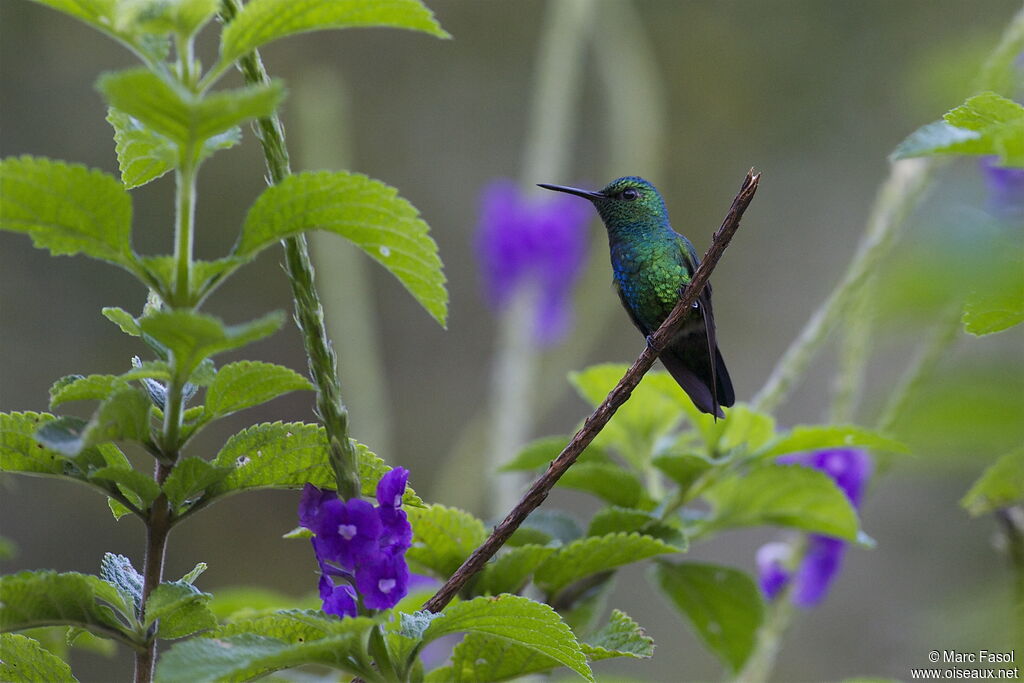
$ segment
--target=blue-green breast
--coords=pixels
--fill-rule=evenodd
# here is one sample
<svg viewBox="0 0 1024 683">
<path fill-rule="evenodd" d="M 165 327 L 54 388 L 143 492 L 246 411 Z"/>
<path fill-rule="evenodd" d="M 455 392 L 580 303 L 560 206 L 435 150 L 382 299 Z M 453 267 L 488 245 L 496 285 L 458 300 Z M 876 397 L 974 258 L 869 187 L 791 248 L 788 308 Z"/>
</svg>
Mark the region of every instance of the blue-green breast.
<svg viewBox="0 0 1024 683">
<path fill-rule="evenodd" d="M 636 323 L 645 334 L 652 333 L 665 319 L 678 301 L 680 288 L 689 282 L 691 274 L 683 251 L 692 249 L 683 237 L 668 228 L 643 233 L 610 236 L 610 248 L 614 282 L 619 295 Z"/>
</svg>

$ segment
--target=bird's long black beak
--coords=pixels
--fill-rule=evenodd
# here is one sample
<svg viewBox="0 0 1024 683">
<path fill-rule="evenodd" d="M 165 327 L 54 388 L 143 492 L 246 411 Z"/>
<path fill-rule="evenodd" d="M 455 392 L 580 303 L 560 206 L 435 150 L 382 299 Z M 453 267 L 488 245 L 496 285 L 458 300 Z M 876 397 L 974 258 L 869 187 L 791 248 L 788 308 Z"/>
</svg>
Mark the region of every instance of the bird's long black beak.
<svg viewBox="0 0 1024 683">
<path fill-rule="evenodd" d="M 554 191 L 562 192 L 582 197 L 589 200 L 602 199 L 606 198 L 603 193 L 565 186 L 541 183 L 537 186 Z"/>
</svg>

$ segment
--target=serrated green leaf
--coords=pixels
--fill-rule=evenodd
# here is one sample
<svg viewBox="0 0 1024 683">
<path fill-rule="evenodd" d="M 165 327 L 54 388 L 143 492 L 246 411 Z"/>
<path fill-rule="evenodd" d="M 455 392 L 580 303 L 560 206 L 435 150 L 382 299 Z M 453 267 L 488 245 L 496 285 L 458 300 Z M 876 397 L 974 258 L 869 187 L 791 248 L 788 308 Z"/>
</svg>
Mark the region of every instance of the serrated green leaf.
<svg viewBox="0 0 1024 683">
<path fill-rule="evenodd" d="M 765 464 L 756 467 L 744 474 L 734 473 L 718 481 L 704 491 L 703 497 L 713 506 L 713 514 L 699 526 L 699 534 L 714 530 L 767 524 L 790 527 L 853 541 L 857 539 L 859 525 L 856 512 L 847 497 L 829 476 L 820 471 L 800 465 Z"/>
<path fill-rule="evenodd" d="M 141 609 L 143 588 L 143 578 L 134 568 L 129 558 L 121 555 L 106 552 L 101 562 L 100 578 L 114 587 L 122 596 L 124 603 L 134 607 L 135 613 L 139 613 Z"/>
<path fill-rule="evenodd" d="M 654 642 L 636 622 L 622 611 L 616 609 L 612 611 L 608 624 L 581 643 L 584 654 L 592 661 L 616 657 L 647 658 L 653 656 Z"/>
<path fill-rule="evenodd" d="M 33 0 L 38 3 L 52 8 L 76 18 L 98 30 L 132 47 L 141 48 L 147 47 L 146 43 L 136 35 L 137 27 L 131 22 L 126 20 L 123 3 L 118 0 Z"/>
<path fill-rule="evenodd" d="M 555 594 L 573 582 L 591 575 L 662 554 L 679 552 L 679 548 L 654 537 L 635 533 L 614 533 L 601 536 L 592 536 L 577 540 L 557 550 L 535 571 L 534 582 L 550 594 Z"/>
<path fill-rule="evenodd" d="M 453 633 L 464 632 L 500 638 L 544 655 L 571 669 L 587 680 L 594 681 L 593 676 L 574 634 L 550 606 L 519 596 L 505 594 L 492 597 L 481 597 L 449 606 L 438 618 L 434 619 L 424 633 L 423 642 L 428 643 L 440 637 Z"/>
<path fill-rule="evenodd" d="M 159 660 L 156 673 L 156 683 L 193 683 L 197 681 L 247 681 L 277 670 L 308 664 L 319 664 L 336 668 L 371 679 L 375 672 L 361 669 L 357 656 L 362 646 L 359 634 L 337 635 L 306 643 L 288 643 L 272 637 L 246 634 L 223 638 L 193 638 L 174 645 Z"/>
<path fill-rule="evenodd" d="M 43 681 L 50 683 L 59 683 L 78 682 L 67 663 L 47 650 L 37 641 L 21 634 L 3 633 L 0 636 L 0 650 L 3 654 L 0 660 L 0 680 L 10 683 L 36 683 Z"/>
<path fill-rule="evenodd" d="M 407 553 L 407 559 L 417 564 L 443 578 L 447 578 L 456 570 L 475 548 L 483 542 L 487 536 L 483 523 L 468 512 L 435 504 L 422 508 L 413 508 L 406 511 L 413 530 L 413 545 Z"/>
<path fill-rule="evenodd" d="M 524 676 L 546 672 L 561 666 L 558 661 L 542 653 L 510 641 L 483 634 L 469 633 L 452 649 L 451 664 L 430 672 L 424 679 L 425 683 L 478 683 L 514 680 Z"/>
<path fill-rule="evenodd" d="M 146 603 L 145 616 L 145 626 L 148 627 L 159 620 L 157 635 L 163 639 L 177 639 L 198 631 L 217 627 L 218 621 L 207 605 L 212 596 L 199 590 L 186 581 L 163 582 L 155 588 Z"/>
<path fill-rule="evenodd" d="M 116 307 L 104 307 L 101 312 L 109 320 L 114 323 L 125 333 L 131 336 L 141 336 L 141 331 L 137 321 L 133 316 L 123 309 Z"/>
<path fill-rule="evenodd" d="M 211 465 L 231 469 L 227 476 L 208 486 L 201 500 L 208 502 L 216 498 L 242 491 L 269 488 L 301 488 L 308 482 L 322 488 L 334 488 L 336 481 L 328 457 L 328 446 L 323 426 L 309 424 L 276 422 L 256 425 L 232 436 L 213 460 Z M 391 468 L 364 445 L 354 441 L 356 447 L 362 494 L 374 496 L 377 483 Z M 411 487 L 407 487 L 403 499 L 403 504 L 417 506 L 423 504 Z"/>
<path fill-rule="evenodd" d="M 909 453 L 908 447 L 899 441 L 879 432 L 852 425 L 821 425 L 807 426 L 801 425 L 793 428 L 789 433 L 778 438 L 753 455 L 758 458 L 770 458 L 785 454 L 840 447 L 862 447 L 894 453 Z"/>
<path fill-rule="evenodd" d="M 46 413 L 24 412 L 0 414 L 0 470 L 11 472 L 19 472 L 74 477 L 76 473 L 68 470 L 69 464 L 67 458 L 35 440 L 34 435 L 39 428 L 55 420 L 54 416 Z"/>
<path fill-rule="evenodd" d="M 611 504 L 626 507 L 638 507 L 644 490 L 637 475 L 617 464 L 575 463 L 557 482 L 558 486 L 590 493 Z"/>
<path fill-rule="evenodd" d="M 206 412 L 210 418 L 222 417 L 246 408 L 261 404 L 286 393 L 299 390 L 313 390 L 313 386 L 308 380 L 291 369 L 270 363 L 251 361 L 242 361 L 229 364 L 221 368 L 207 390 L 205 402 Z"/>
<path fill-rule="evenodd" d="M 650 457 L 657 442 L 677 427 L 684 416 L 680 411 L 678 402 L 671 397 L 672 392 L 683 392 L 666 372 L 649 372 L 643 378 L 626 403 L 621 407 L 595 439 L 596 445 L 615 448 L 635 466 L 642 467 Z M 579 373 L 570 373 L 569 379 L 581 397 L 595 407 L 601 402 L 624 375 L 629 366 L 617 364 L 603 364 L 589 367 Z"/>
<path fill-rule="evenodd" d="M 178 462 L 165 481 L 162 488 L 172 506 L 176 509 L 180 508 L 186 501 L 196 497 L 209 487 L 215 484 L 228 475 L 234 468 L 214 465 L 198 457 L 187 457 Z"/>
<path fill-rule="evenodd" d="M 164 0 L 145 0 L 141 2 L 136 1 L 134 5 L 128 5 L 128 12 L 134 9 L 133 22 L 140 30 L 152 33 L 177 33 L 183 37 L 190 36 L 211 19 L 219 6 L 217 0 L 175 0 L 171 3 Z"/>
<path fill-rule="evenodd" d="M 121 174 L 122 183 L 128 188 L 138 187 L 158 178 L 175 168 L 178 158 L 177 150 L 169 139 L 143 126 L 138 120 L 114 108 L 108 108 L 107 120 L 114 129 L 115 149 Z"/>
<path fill-rule="evenodd" d="M 187 379 L 202 360 L 218 353 L 239 348 L 271 334 L 282 325 L 284 317 L 280 312 L 271 313 L 248 323 L 231 326 L 226 325 L 215 317 L 190 311 L 177 310 L 156 312 L 148 315 L 140 320 L 140 329 L 166 348 L 174 355 L 182 380 Z"/>
<path fill-rule="evenodd" d="M 296 599 L 296 597 L 261 587 L 238 586 L 218 589 L 208 606 L 221 621 L 231 622 L 266 614 L 274 610 L 282 610 L 286 608 L 318 608 L 321 603 L 319 597 L 311 592 L 307 598 Z"/>
<path fill-rule="evenodd" d="M 142 642 L 144 637 L 127 629 L 114 613 L 115 608 L 129 624 L 133 618 L 131 607 L 114 587 L 95 576 L 76 573 L 58 573 L 51 571 L 26 571 L 11 575 L 0 576 L 0 630 L 8 631 L 60 624 L 79 627 L 105 637 L 111 637 L 128 642 Z"/>
<path fill-rule="evenodd" d="M 80 253 L 116 264 L 134 272 L 137 265 L 131 246 L 132 207 L 130 198 L 118 180 L 100 171 L 38 157 L 23 156 L 0 161 L 0 229 L 29 234 L 36 247 L 48 249 L 53 255 L 72 255 Z"/>
<path fill-rule="evenodd" d="M 891 156 L 895 159 L 942 154 L 997 155 L 1002 165 L 1024 167 L 1024 106 L 1012 100 L 991 92 L 984 92 L 967 99 L 963 104 L 947 112 L 941 121 L 926 125 L 912 134 L 898 146 Z"/>
<path fill-rule="evenodd" d="M 742 447 L 751 452 L 760 448 L 772 440 L 775 435 L 775 421 L 772 416 L 758 411 L 743 403 L 738 403 L 729 410 L 721 434 L 716 445 L 717 451 L 725 453 L 735 448 Z"/>
<path fill-rule="evenodd" d="M 50 405 L 51 409 L 65 402 L 80 400 L 102 400 L 106 398 L 117 389 L 125 388 L 128 384 L 115 375 L 92 375 L 88 376 L 72 375 L 59 379 L 50 389 Z"/>
<path fill-rule="evenodd" d="M 653 581 L 669 599 L 674 607 L 688 620 L 701 640 L 734 671 L 739 670 L 752 652 L 756 639 L 756 634 L 762 620 L 763 606 L 759 591 L 751 578 L 743 572 L 727 567 L 692 562 L 677 564 L 658 562 L 652 569 Z"/>
<path fill-rule="evenodd" d="M 180 146 L 180 150 L 199 158 L 204 142 L 237 126 L 247 120 L 270 115 L 284 96 L 283 84 L 275 81 L 268 85 L 257 85 L 200 96 L 173 86 L 149 70 L 140 68 L 101 75 L 96 85 L 110 106 L 135 119 L 150 130 L 165 137 Z"/>
<path fill-rule="evenodd" d="M 121 491 L 127 495 L 132 502 L 141 508 L 148 509 L 160 492 L 160 488 L 154 480 L 135 470 L 121 467 L 114 467 L 108 466 L 90 472 L 88 476 L 90 481 L 109 481 L 115 483 Z"/>
<path fill-rule="evenodd" d="M 1014 505 L 1024 501 L 1024 446 L 1003 455 L 985 470 L 981 476 L 972 486 L 960 503 L 972 516 L 976 516 Z"/>
<path fill-rule="evenodd" d="M 556 458 L 571 440 L 571 436 L 558 435 L 537 439 L 528 444 L 511 460 L 498 469 L 503 472 L 514 471 L 524 471 L 545 468 Z M 576 463 L 589 462 L 607 464 L 615 462 L 601 447 L 591 444 L 578 456 Z"/>
<path fill-rule="evenodd" d="M 88 447 L 111 441 L 126 440 L 145 442 L 151 437 L 149 425 L 151 402 L 143 391 L 134 387 L 124 386 L 116 390 L 102 401 L 90 420 L 84 424 L 76 418 L 64 418 L 47 423 L 37 433 L 36 438 L 46 446 L 69 456 L 76 456 Z"/>
<path fill-rule="evenodd" d="M 610 506 L 601 510 L 592 517 L 586 536 L 601 536 L 614 533 L 627 532 L 639 532 L 645 535 L 652 536 L 673 545 L 682 550 L 687 549 L 687 541 L 681 530 L 661 521 L 656 515 L 642 510 Z"/>
<path fill-rule="evenodd" d="M 443 326 L 446 320 L 448 295 L 436 244 L 429 235 L 429 229 L 413 206 L 399 196 L 394 188 L 362 175 L 342 172 L 298 173 L 265 190 L 251 207 L 234 253 L 239 258 L 250 258 L 263 249 L 283 239 L 309 230 L 320 229 L 332 232 L 352 242 L 393 274 L 428 312 Z"/>
<path fill-rule="evenodd" d="M 436 22 L 430 10 L 417 0 L 336 0 L 329 2 L 310 0 L 254 0 L 247 3 L 224 30 L 221 41 L 221 63 L 227 65 L 264 44 L 288 36 L 315 30 L 370 26 L 392 27 L 422 31 L 441 38 L 450 37 Z"/>
<path fill-rule="evenodd" d="M 497 595 L 503 593 L 517 593 L 521 591 L 536 569 L 556 550 L 552 547 L 535 545 L 522 545 L 505 551 L 486 565 L 476 578 L 471 587 L 473 595 Z"/>
</svg>

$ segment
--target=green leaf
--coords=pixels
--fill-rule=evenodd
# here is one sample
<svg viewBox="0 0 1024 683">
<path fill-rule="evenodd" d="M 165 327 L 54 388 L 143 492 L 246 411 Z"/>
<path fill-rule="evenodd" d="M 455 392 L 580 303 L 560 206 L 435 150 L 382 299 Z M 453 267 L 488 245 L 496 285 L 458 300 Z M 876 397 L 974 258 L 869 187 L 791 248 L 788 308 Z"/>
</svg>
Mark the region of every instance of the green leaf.
<svg viewBox="0 0 1024 683">
<path fill-rule="evenodd" d="M 232 471 L 232 467 L 214 465 L 198 457 L 187 457 L 178 462 L 165 481 L 162 488 L 172 506 L 176 509 L 181 508 L 186 501 L 197 497 L 209 487 L 217 483 Z"/>
<path fill-rule="evenodd" d="M 698 563 L 672 564 L 659 561 L 652 569 L 652 579 L 683 617 L 688 620 L 701 640 L 735 672 L 740 669 L 754 648 L 757 631 L 762 621 L 763 605 L 756 585 L 745 573 L 728 567 Z"/>
<path fill-rule="evenodd" d="M 581 643 L 585 655 L 592 661 L 616 657 L 647 658 L 653 656 L 654 642 L 637 623 L 622 611 L 616 609 L 612 611 L 608 624 Z"/>
<path fill-rule="evenodd" d="M 209 418 L 222 417 L 246 408 L 261 404 L 286 393 L 299 390 L 313 390 L 313 386 L 307 379 L 290 369 L 282 366 L 269 363 L 250 361 L 242 361 L 226 365 L 220 369 L 207 391 L 205 402 L 206 413 Z"/>
<path fill-rule="evenodd" d="M 36 247 L 49 249 L 53 255 L 72 255 L 80 253 L 116 264 L 134 272 L 137 264 L 131 245 L 132 204 L 130 198 L 118 180 L 100 171 L 38 157 L 23 156 L 0 161 L 0 229 L 29 234 Z"/>
<path fill-rule="evenodd" d="M 1003 331 L 1024 322 L 1024 251 L 1019 246 L 1008 248 L 996 257 L 999 261 L 989 264 L 989 281 L 970 292 L 966 301 L 963 319 L 965 330 L 972 335 L 981 336 Z"/>
<path fill-rule="evenodd" d="M 407 553 L 407 559 L 431 571 L 440 577 L 447 578 L 456 570 L 475 548 L 483 542 L 487 536 L 483 523 L 472 515 L 464 511 L 435 504 L 422 508 L 411 508 L 406 512 L 413 529 L 414 537 L 413 545 Z"/>
<path fill-rule="evenodd" d="M 48 423 L 37 432 L 37 439 L 46 446 L 69 456 L 75 456 L 91 446 L 115 440 L 128 440 L 144 442 L 150 439 L 150 400 L 142 390 L 134 387 L 124 386 L 103 400 L 91 419 L 85 424 L 74 418 L 68 418 Z"/>
<path fill-rule="evenodd" d="M 90 481 L 109 481 L 116 484 L 120 490 L 124 493 L 139 507 L 147 510 L 161 491 L 158 484 L 151 478 L 133 469 L 108 466 L 90 472 L 88 476 Z"/>
<path fill-rule="evenodd" d="M 274 40 L 307 31 L 366 26 L 394 27 L 422 31 L 441 38 L 449 37 L 436 21 L 429 9 L 417 0 L 337 0 L 333 2 L 310 0 L 254 0 L 245 5 L 222 33 L 220 62 L 226 65 L 259 47 Z"/>
<path fill-rule="evenodd" d="M 254 679 L 278 670 L 309 664 L 319 664 L 336 668 L 371 679 L 375 672 L 361 669 L 358 658 L 362 645 L 360 635 L 353 633 L 322 638 L 313 642 L 289 643 L 267 636 L 244 634 L 223 638 L 193 638 L 175 645 L 160 658 L 157 666 L 156 683 L 193 683 L 197 681 L 245 681 Z"/>
<path fill-rule="evenodd" d="M 115 147 L 122 181 L 127 188 L 138 187 L 158 178 L 175 168 L 179 160 L 178 150 L 170 139 L 146 127 L 136 119 L 114 108 L 108 108 L 107 120 L 114 129 Z M 226 131 L 211 137 L 204 142 L 199 154 L 200 162 L 217 151 L 231 148 L 241 141 L 241 129 L 233 126 Z"/>
<path fill-rule="evenodd" d="M 129 558 L 121 555 L 106 552 L 101 562 L 100 578 L 115 588 L 122 597 L 123 602 L 127 605 L 132 605 L 136 613 L 140 612 L 142 603 L 143 583 L 143 578 L 133 566 Z"/>
<path fill-rule="evenodd" d="M 174 639 L 183 637 L 198 631 L 217 627 L 218 621 L 207 605 L 212 596 L 199 590 L 186 581 L 162 582 L 152 593 L 146 603 L 145 616 L 145 626 L 147 627 L 159 620 L 157 636 L 164 639 Z"/>
<path fill-rule="evenodd" d="M 517 593 L 521 591 L 535 570 L 556 550 L 552 547 L 533 545 L 522 545 L 505 551 L 486 565 L 476 578 L 472 586 L 473 595 L 497 595 L 503 593 Z"/>
<path fill-rule="evenodd" d="M 714 463 L 704 455 L 687 453 L 683 454 L 664 454 L 657 456 L 652 460 L 652 464 L 663 472 L 678 485 L 680 494 L 687 492 L 698 479 L 706 472 L 714 467 Z"/>
<path fill-rule="evenodd" d="M 537 439 L 527 445 L 512 459 L 499 468 L 501 472 L 534 470 L 547 467 L 561 452 L 570 441 L 572 436 L 557 435 Z M 577 458 L 577 463 L 590 462 L 606 464 L 611 464 L 615 461 L 601 448 L 591 444 Z"/>
<path fill-rule="evenodd" d="M 137 27 L 131 22 L 125 20 L 124 4 L 118 0 L 33 0 L 41 4 L 47 6 L 76 18 L 102 32 L 131 46 L 140 47 L 136 34 Z"/>
<path fill-rule="evenodd" d="M 1024 167 L 1024 106 L 1012 100 L 991 92 L 985 92 L 967 99 L 963 104 L 946 113 L 941 121 L 927 125 L 913 133 L 896 148 L 891 156 L 895 159 L 943 154 L 998 155 L 1001 165 Z"/>
<path fill-rule="evenodd" d="M 67 663 L 41 646 L 36 640 L 20 634 L 2 633 L 0 637 L 0 650 L 3 654 L 0 660 L 0 679 L 8 683 L 36 683 L 43 681 L 50 683 L 78 682 Z"/>
<path fill-rule="evenodd" d="M 611 504 L 626 507 L 635 507 L 640 503 L 643 491 L 643 486 L 635 474 L 618 465 L 589 462 L 581 463 L 576 462 L 557 483 L 560 487 L 588 492 Z"/>
<path fill-rule="evenodd" d="M 139 321 L 141 330 L 168 349 L 174 356 L 182 380 L 187 379 L 202 360 L 218 353 L 239 348 L 273 333 L 282 325 L 285 316 L 279 312 L 271 313 L 248 323 L 228 327 L 215 317 L 186 310 L 153 312 Z"/>
<path fill-rule="evenodd" d="M 614 533 L 601 536 L 592 536 L 577 540 L 557 550 L 535 571 L 534 582 L 550 594 L 555 594 L 573 582 L 591 575 L 662 554 L 679 552 L 679 548 L 654 537 L 635 533 Z"/>
<path fill-rule="evenodd" d="M 470 633 L 454 647 L 451 657 L 451 664 L 432 671 L 425 678 L 425 683 L 469 683 L 514 680 L 527 675 L 549 671 L 561 666 L 558 661 L 533 649 L 494 636 Z"/>
<path fill-rule="evenodd" d="M 637 532 L 654 537 L 676 546 L 680 550 L 685 550 L 687 546 L 687 540 L 680 530 L 663 522 L 654 514 L 641 510 L 611 506 L 601 510 L 592 517 L 586 536 L 601 536 L 614 533 L 627 532 Z"/>
<path fill-rule="evenodd" d="M 847 497 L 829 476 L 820 471 L 800 465 L 767 464 L 758 466 L 743 474 L 734 473 L 718 481 L 706 489 L 703 495 L 714 508 L 713 513 L 699 528 L 701 533 L 722 529 L 769 524 L 796 528 L 811 532 L 856 541 L 859 526 L 856 512 Z"/>
<path fill-rule="evenodd" d="M 179 145 L 186 154 L 200 156 L 203 152 L 202 144 L 214 136 L 228 131 L 249 119 L 267 116 L 273 112 L 283 97 L 283 85 L 276 81 L 268 85 L 252 86 L 200 96 L 173 86 L 147 69 L 140 68 L 105 74 L 97 81 L 97 86 L 110 106 L 135 119 L 145 127 Z"/>
<path fill-rule="evenodd" d="M 673 379 L 665 372 L 649 372 L 643 378 L 626 403 L 621 407 L 595 439 L 596 445 L 615 448 L 635 466 L 642 467 L 650 457 L 657 442 L 677 427 L 684 416 L 679 409 L 679 404 L 671 397 L 672 392 L 683 393 Z M 582 398 L 595 407 L 601 402 L 624 375 L 629 366 L 617 364 L 594 365 L 578 373 L 570 373 L 569 379 Z"/>
<path fill-rule="evenodd" d="M 328 446 L 323 426 L 309 424 L 276 422 L 259 424 L 242 431 L 230 438 L 212 462 L 212 466 L 229 469 L 228 475 L 207 486 L 202 500 L 208 502 L 216 498 L 242 491 L 269 488 L 300 489 L 308 482 L 322 488 L 333 488 L 337 485 L 328 458 Z M 381 477 L 392 469 L 364 445 L 356 443 L 362 494 L 372 496 Z M 408 485 L 402 501 L 407 505 L 422 505 L 422 501 Z"/>
<path fill-rule="evenodd" d="M 141 335 L 141 330 L 136 319 L 125 310 L 117 307 L 104 307 L 101 312 L 108 319 L 113 322 L 126 334 L 137 337 Z"/>
<path fill-rule="evenodd" d="M 298 173 L 265 190 L 252 206 L 246 219 L 234 256 L 250 258 L 263 249 L 285 238 L 313 229 L 327 230 L 349 240 L 392 273 L 433 317 L 444 326 L 446 320 L 448 295 L 436 244 L 428 233 L 429 229 L 413 206 L 399 196 L 394 188 L 362 175 L 340 172 Z"/>
<path fill-rule="evenodd" d="M 568 543 L 581 537 L 583 532 L 578 523 L 573 517 L 559 510 L 549 510 L 539 509 L 532 513 L 513 534 L 508 543 L 513 546 L 528 544 L 549 544 L 560 545 Z"/>
<path fill-rule="evenodd" d="M 508 641 L 544 655 L 571 669 L 587 680 L 594 680 L 578 642 L 570 629 L 550 606 L 523 597 L 504 594 L 492 597 L 480 597 L 450 606 L 438 617 L 434 619 L 424 633 L 423 642 L 428 643 L 447 634 L 462 632 L 486 635 Z"/>
<path fill-rule="evenodd" d="M 113 637 L 126 642 L 142 642 L 143 636 L 128 631 L 115 614 L 115 608 L 129 623 L 133 618 L 132 609 L 114 587 L 95 576 L 73 573 L 58 573 L 51 571 L 25 571 L 12 575 L 0 576 L 0 630 L 8 631 L 55 625 L 67 625 L 79 627 L 104 637 Z"/>
<path fill-rule="evenodd" d="M 126 188 L 138 187 L 158 178 L 175 168 L 178 159 L 177 150 L 170 140 L 145 127 L 136 119 L 114 108 L 108 108 L 107 120 L 114 129 L 115 149 L 121 174 L 122 182 Z"/>
<path fill-rule="evenodd" d="M 768 458 L 785 454 L 839 447 L 862 447 L 880 451 L 899 453 L 909 453 L 908 447 L 901 442 L 879 432 L 852 425 L 824 425 L 822 426 L 796 426 L 789 433 L 778 438 L 753 455 L 758 458 Z"/>
<path fill-rule="evenodd" d="M 48 448 L 34 439 L 34 435 L 39 428 L 53 421 L 55 416 L 46 413 L 24 412 L 0 414 L 0 470 L 11 472 L 18 472 L 70 477 L 75 478 L 76 473 L 67 459 L 60 453 Z"/>
<path fill-rule="evenodd" d="M 104 400 L 116 391 L 128 387 L 131 380 L 146 378 L 153 378 L 166 381 L 170 378 L 168 364 L 157 361 L 149 361 L 140 364 L 134 369 L 120 376 L 110 375 L 70 375 L 60 379 L 50 388 L 50 402 L 51 408 L 66 402 L 80 400 Z"/>
<path fill-rule="evenodd" d="M 981 476 L 972 486 L 960 503 L 971 515 L 976 516 L 1014 505 L 1024 501 L 1024 446 L 1004 455 L 986 469 Z"/>
</svg>

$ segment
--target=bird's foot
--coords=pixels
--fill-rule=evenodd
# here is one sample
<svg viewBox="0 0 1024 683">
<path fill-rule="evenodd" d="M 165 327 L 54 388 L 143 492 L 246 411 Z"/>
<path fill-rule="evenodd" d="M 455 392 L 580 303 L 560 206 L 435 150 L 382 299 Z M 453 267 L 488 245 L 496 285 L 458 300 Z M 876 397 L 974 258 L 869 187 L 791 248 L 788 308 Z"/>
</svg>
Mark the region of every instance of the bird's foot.
<svg viewBox="0 0 1024 683">
<path fill-rule="evenodd" d="M 649 334 L 645 337 L 647 348 L 656 353 L 656 350 L 653 343 L 653 338 L 652 340 L 653 335 Z"/>
</svg>

